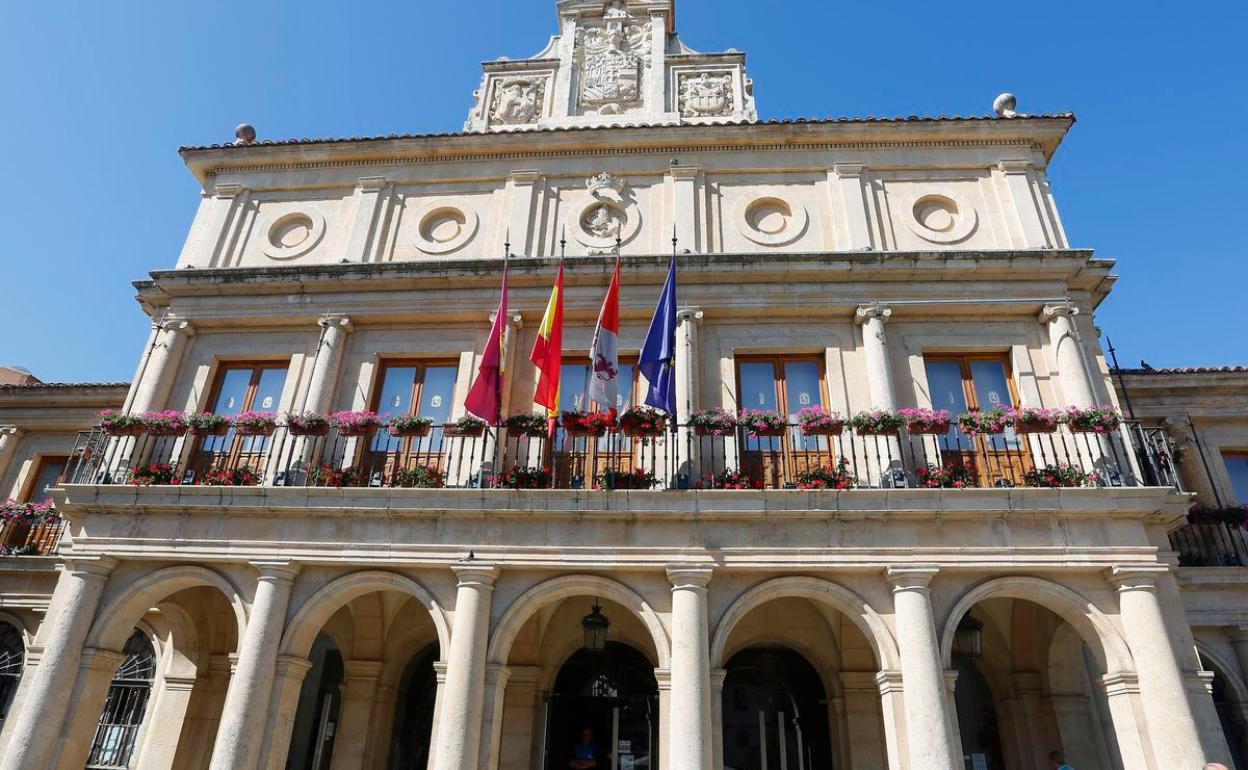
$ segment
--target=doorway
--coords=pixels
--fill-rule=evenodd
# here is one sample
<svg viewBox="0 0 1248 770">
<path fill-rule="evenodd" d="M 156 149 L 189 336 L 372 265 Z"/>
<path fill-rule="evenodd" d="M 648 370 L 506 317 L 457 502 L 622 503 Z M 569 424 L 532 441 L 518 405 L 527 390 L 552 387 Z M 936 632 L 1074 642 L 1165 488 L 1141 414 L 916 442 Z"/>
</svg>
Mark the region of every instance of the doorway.
<svg viewBox="0 0 1248 770">
<path fill-rule="evenodd" d="M 583 770 L 592 766 L 593 770 L 650 770 L 658 767 L 658 687 L 653 664 L 641 653 L 626 644 L 608 642 L 603 653 L 582 650 L 573 655 L 560 670 L 554 689 L 544 700 L 545 728 L 543 732 L 542 765 L 547 770 Z"/>
<path fill-rule="evenodd" d="M 833 767 L 826 694 L 818 672 L 803 656 L 791 650 L 771 647 L 747 649 L 733 656 L 728 663 L 723 693 L 723 748 L 724 766 L 733 770 L 820 770 Z"/>
</svg>

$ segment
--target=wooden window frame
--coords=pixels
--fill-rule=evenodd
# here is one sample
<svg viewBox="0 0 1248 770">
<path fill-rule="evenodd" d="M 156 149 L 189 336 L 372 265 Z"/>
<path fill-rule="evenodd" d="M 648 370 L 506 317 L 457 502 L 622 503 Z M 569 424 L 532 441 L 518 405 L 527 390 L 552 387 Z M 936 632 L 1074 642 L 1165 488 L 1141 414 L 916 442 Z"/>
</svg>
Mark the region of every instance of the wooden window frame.
<svg viewBox="0 0 1248 770">
<path fill-rule="evenodd" d="M 388 371 L 395 368 L 412 367 L 416 369 L 409 393 L 409 415 L 414 414 L 411 410 L 414 406 L 418 414 L 428 369 L 434 367 L 453 368 L 457 374 L 450 398 L 454 399 L 460 376 L 460 362 L 458 358 L 444 357 L 395 357 L 379 359 L 376 366 L 377 375 L 374 380 L 368 403 L 371 410 L 379 415 L 385 414 L 380 403 Z M 412 437 L 399 437 L 399 446 L 393 451 L 376 451 L 372 449 L 376 434 L 358 439 L 355 455 L 355 467 L 372 467 L 375 458 L 380 457 L 383 472 L 388 476 L 399 468 L 406 468 L 412 460 L 443 458 L 447 452 L 447 445 L 444 437 L 439 450 L 414 451 L 414 447 L 428 438 Z M 450 415 L 454 413 L 455 404 L 451 403 Z M 378 432 L 388 430 L 383 425 Z M 443 426 L 434 425 L 434 431 Z"/>
<path fill-rule="evenodd" d="M 1014 374 L 1011 354 L 1006 353 L 974 353 L 964 354 L 950 353 L 924 354 L 923 359 L 925 365 L 930 362 L 956 362 L 960 364 L 964 397 L 969 412 L 979 412 L 983 408 L 978 402 L 978 395 L 973 387 L 974 381 L 971 369 L 971 363 L 977 361 L 985 361 L 1003 364 L 1005 377 L 1013 405 L 1017 407 L 1020 402 L 1017 383 Z"/>
<path fill-rule="evenodd" d="M 47 466 L 56 462 L 63 462 L 68 468 L 69 456 L 55 455 L 42 455 L 38 455 L 33 467 L 33 472 L 26 481 L 19 501 L 28 503 L 32 501 L 37 492 L 39 480 Z M 54 483 L 64 476 L 64 468 L 61 474 Z"/>
<path fill-rule="evenodd" d="M 223 360 L 218 362 L 209 396 L 205 403 L 205 412 L 213 414 L 218 412 L 218 403 L 225 377 L 229 371 L 251 369 L 252 375 L 245 393 L 244 400 L 240 413 L 253 410 L 255 397 L 263 372 L 267 370 L 281 369 L 286 371 L 288 378 L 290 370 L 290 359 L 262 359 L 254 361 L 240 360 Z M 194 464 L 200 472 L 208 468 L 198 469 L 198 458 L 203 454 L 220 455 L 228 467 L 235 467 L 242 452 L 242 445 L 246 442 L 236 433 L 227 451 L 218 452 L 204 449 L 205 444 L 217 437 L 200 436 L 196 438 L 191 455 Z"/>
<path fill-rule="evenodd" d="M 798 429 L 790 426 L 781 438 L 752 438 L 739 435 L 741 470 L 749 472 L 752 479 L 757 472 L 766 486 L 779 488 L 796 481 L 798 474 L 804 470 L 834 462 L 837 455 L 837 443 L 835 437 L 803 437 Z M 789 393 L 786 365 L 798 363 L 815 363 L 819 378 L 819 406 L 829 410 L 830 398 L 827 383 L 827 366 L 826 355 L 822 353 L 772 353 L 734 355 L 735 389 L 738 410 L 757 408 L 743 404 L 742 365 L 754 363 L 768 363 L 772 365 L 776 410 L 786 417 L 799 411 L 788 404 Z M 816 442 L 816 449 L 808 448 L 805 444 L 807 440 Z M 756 448 L 750 448 L 751 442 L 756 442 Z"/>
<path fill-rule="evenodd" d="M 788 397 L 787 380 L 784 369 L 784 364 L 795 363 L 814 363 L 818 365 L 821 406 L 828 410 L 829 396 L 827 385 L 827 367 L 825 354 L 814 353 L 812 354 L 747 354 L 734 356 L 734 365 L 736 381 L 736 394 L 738 409 L 755 408 L 742 404 L 742 383 L 741 370 L 742 364 L 769 362 L 773 364 L 773 381 L 776 386 L 776 409 L 783 414 L 795 413 L 787 403 Z"/>
<path fill-rule="evenodd" d="M 1227 474 L 1227 480 L 1230 493 L 1240 505 L 1248 505 L 1248 500 L 1240 500 L 1234 485 L 1234 480 L 1231 476 L 1230 469 L 1227 465 L 1227 460 L 1241 460 L 1248 464 L 1248 450 L 1232 449 L 1228 449 L 1224 450 L 1220 449 L 1219 454 L 1223 462 L 1224 469 Z"/>
</svg>

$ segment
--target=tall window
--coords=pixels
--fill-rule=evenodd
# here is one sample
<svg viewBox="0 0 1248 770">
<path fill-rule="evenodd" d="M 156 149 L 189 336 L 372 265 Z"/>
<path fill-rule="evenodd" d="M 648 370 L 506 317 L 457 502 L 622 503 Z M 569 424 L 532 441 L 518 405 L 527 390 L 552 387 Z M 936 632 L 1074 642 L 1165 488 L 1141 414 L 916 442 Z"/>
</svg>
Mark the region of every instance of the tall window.
<svg viewBox="0 0 1248 770">
<path fill-rule="evenodd" d="M 458 363 L 453 361 L 394 361 L 384 363 L 373 400 L 373 409 L 384 418 L 390 416 L 417 416 L 432 419 L 433 427 L 426 436 L 397 438 L 384 428 L 375 434 L 369 446 L 370 457 L 367 464 L 375 471 L 385 470 L 389 472 L 411 468 L 415 464 L 441 466 L 444 446 L 442 426 L 450 420 L 458 372 Z"/>
<path fill-rule="evenodd" d="M 62 456 L 43 456 L 39 460 L 36 472 L 32 483 L 26 495 L 26 502 L 41 503 L 47 501 L 51 496 L 48 490 L 53 487 L 64 473 L 69 458 Z"/>
<path fill-rule="evenodd" d="M 990 355 L 925 356 L 925 366 L 933 408 L 948 410 L 956 418 L 959 414 L 994 409 L 1008 409 L 1018 404 L 1007 356 Z M 983 484 L 994 483 L 1000 479 L 1017 482 L 1030 467 L 1029 457 L 1022 451 L 1023 441 L 1009 427 L 1003 435 L 971 437 L 961 433 L 955 422 L 950 432 L 937 440 L 945 463 L 961 464 L 970 468 Z"/>
<path fill-rule="evenodd" d="M 803 436 L 797 426 L 799 412 L 806 407 L 825 407 L 824 364 L 822 357 L 809 356 L 756 357 L 738 357 L 738 400 L 741 410 L 777 411 L 787 416 L 790 427 L 782 437 L 745 437 L 742 460 L 746 472 L 757 482 L 761 479 L 771 486 L 779 486 L 794 480 L 796 474 L 812 466 L 825 465 L 831 458 L 833 439 L 823 436 Z"/>
<path fill-rule="evenodd" d="M 207 411 L 221 416 L 234 416 L 244 412 L 277 412 L 287 375 L 288 365 L 286 361 L 222 365 L 217 374 Z M 195 472 L 200 475 L 216 467 L 248 467 L 261 472 L 264 458 L 271 444 L 271 436 L 239 436 L 232 429 L 225 435 L 200 438 L 193 466 Z"/>
<path fill-rule="evenodd" d="M 0 621 L 0 728 L 2 728 L 6 719 L 18 686 L 24 663 L 24 644 L 19 630 L 10 623 Z"/>
<path fill-rule="evenodd" d="M 1223 458 L 1236 500 L 1241 504 L 1248 504 L 1248 453 L 1224 453 Z"/>
<path fill-rule="evenodd" d="M 560 410 L 566 411 L 600 409 L 605 410 L 613 408 L 622 413 L 633 406 L 633 395 L 635 390 L 636 368 L 633 362 L 621 362 L 618 383 L 619 392 L 616 404 L 604 404 L 590 403 L 587 395 L 591 379 L 595 376 L 589 363 L 564 363 L 561 370 L 560 391 Z"/>
<path fill-rule="evenodd" d="M 156 657 L 151 643 L 144 633 L 136 629 L 123 648 L 124 659 L 110 684 L 104 707 L 91 747 L 86 767 L 91 770 L 117 770 L 128 767 L 132 759 L 150 696 L 156 668 Z"/>
</svg>

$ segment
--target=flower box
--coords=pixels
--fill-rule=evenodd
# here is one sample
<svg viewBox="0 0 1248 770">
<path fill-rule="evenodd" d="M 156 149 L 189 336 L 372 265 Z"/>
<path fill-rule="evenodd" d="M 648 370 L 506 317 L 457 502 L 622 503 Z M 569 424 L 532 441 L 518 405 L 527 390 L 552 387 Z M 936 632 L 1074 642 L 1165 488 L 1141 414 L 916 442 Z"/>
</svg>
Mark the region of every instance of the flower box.
<svg viewBox="0 0 1248 770">
<path fill-rule="evenodd" d="M 342 411 L 330 415 L 330 422 L 341 437 L 356 437 L 371 436 L 382 424 L 381 419 L 378 415 L 370 411 Z"/>
<path fill-rule="evenodd" d="M 548 418 L 534 414 L 519 414 L 508 417 L 503 423 L 509 434 L 513 437 L 544 438 L 548 436 L 549 424 Z"/>
<path fill-rule="evenodd" d="M 904 421 L 908 432 L 912 435 L 944 435 L 950 432 L 953 419 L 951 413 L 946 410 L 936 410 L 924 408 L 901 409 L 898 414 Z"/>
<path fill-rule="evenodd" d="M 789 427 L 787 417 L 779 412 L 771 410 L 747 410 L 741 412 L 738 422 L 748 435 L 755 437 L 779 437 L 785 435 Z"/>
<path fill-rule="evenodd" d="M 848 423 L 855 433 L 860 436 L 899 436 L 901 427 L 905 424 L 905 420 L 900 414 L 885 410 L 875 410 L 868 412 L 861 412 L 853 416 Z"/>
<path fill-rule="evenodd" d="M 236 431 L 242 436 L 270 436 L 275 432 L 277 425 L 276 414 L 269 412 L 244 412 L 231 418 L 231 423 Z"/>
<path fill-rule="evenodd" d="M 1108 406 L 1097 406 L 1086 408 L 1072 407 L 1067 408 L 1065 415 L 1065 422 L 1072 433 L 1092 433 L 1105 434 L 1117 430 L 1121 423 L 1121 416 L 1115 408 Z"/>
<path fill-rule="evenodd" d="M 637 438 L 662 436 L 667 430 L 668 424 L 668 417 L 664 412 L 648 407 L 638 407 L 625 412 L 618 418 L 618 425 L 620 432 L 627 436 Z"/>
<path fill-rule="evenodd" d="M 1011 421 L 1015 432 L 1020 435 L 1037 434 L 1050 434 L 1056 432 L 1063 418 L 1062 410 L 1033 407 L 1023 407 L 1007 410 L 1007 416 Z"/>
<path fill-rule="evenodd" d="M 570 437 L 602 437 L 613 424 L 611 413 L 602 411 L 590 412 L 567 411 L 561 415 L 561 425 Z"/>
<path fill-rule="evenodd" d="M 208 413 L 192 413 L 186 417 L 191 435 L 203 437 L 227 435 L 232 425 L 227 417 Z"/>
<path fill-rule="evenodd" d="M 146 427 L 141 417 L 109 410 L 100 413 L 101 422 L 100 427 L 105 434 L 116 437 L 141 435 L 146 431 Z"/>
<path fill-rule="evenodd" d="M 288 433 L 292 436 L 324 436 L 328 434 L 331 426 L 329 418 L 320 415 L 310 414 L 300 414 L 288 413 L 285 418 L 285 422 Z"/>
<path fill-rule="evenodd" d="M 137 416 L 142 423 L 145 434 L 162 437 L 171 437 L 185 435 L 190 427 L 185 414 L 175 411 L 161 411 L 157 412 L 146 412 Z"/>
<path fill-rule="evenodd" d="M 391 436 L 398 437 L 425 437 L 429 435 L 432 429 L 432 424 L 401 425 L 388 425 L 388 431 Z"/>
<path fill-rule="evenodd" d="M 478 438 L 484 435 L 487 425 L 485 421 L 470 415 L 466 415 L 454 423 L 444 424 L 443 429 L 444 436 L 455 437 Z"/>
<path fill-rule="evenodd" d="M 960 415 L 958 419 L 959 430 L 968 436 L 1004 434 L 1011 424 L 1011 417 L 1003 409 L 992 409 L 978 412 L 970 412 Z"/>
<path fill-rule="evenodd" d="M 846 421 L 839 413 L 827 410 L 822 407 L 807 407 L 800 410 L 798 414 L 798 422 L 802 434 L 806 436 L 837 436 L 844 432 Z"/>
<path fill-rule="evenodd" d="M 738 423 L 735 415 L 725 410 L 717 408 L 696 410 L 690 415 L 689 424 L 693 429 L 696 436 L 724 436 L 734 434 Z"/>
<path fill-rule="evenodd" d="M 1039 419 L 1034 419 L 1030 420 L 1023 420 L 1014 422 L 1014 428 L 1015 432 L 1021 435 L 1038 434 L 1051 434 L 1056 432 L 1059 426 L 1059 422 Z"/>
</svg>

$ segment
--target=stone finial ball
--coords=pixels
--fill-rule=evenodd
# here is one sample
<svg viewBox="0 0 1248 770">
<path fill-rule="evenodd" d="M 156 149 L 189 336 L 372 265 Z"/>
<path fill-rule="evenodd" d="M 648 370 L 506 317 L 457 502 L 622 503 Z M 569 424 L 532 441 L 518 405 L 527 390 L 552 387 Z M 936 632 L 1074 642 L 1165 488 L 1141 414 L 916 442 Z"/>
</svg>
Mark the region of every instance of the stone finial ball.
<svg viewBox="0 0 1248 770">
<path fill-rule="evenodd" d="M 1007 117 L 1012 117 L 1016 114 L 1017 98 L 1012 93 L 1003 93 L 996 97 L 993 103 L 993 110 L 998 116 Z"/>
<path fill-rule="evenodd" d="M 236 144 L 251 144 L 255 142 L 256 138 L 256 130 L 252 125 L 244 123 L 238 125 L 235 130 Z"/>
</svg>

